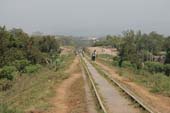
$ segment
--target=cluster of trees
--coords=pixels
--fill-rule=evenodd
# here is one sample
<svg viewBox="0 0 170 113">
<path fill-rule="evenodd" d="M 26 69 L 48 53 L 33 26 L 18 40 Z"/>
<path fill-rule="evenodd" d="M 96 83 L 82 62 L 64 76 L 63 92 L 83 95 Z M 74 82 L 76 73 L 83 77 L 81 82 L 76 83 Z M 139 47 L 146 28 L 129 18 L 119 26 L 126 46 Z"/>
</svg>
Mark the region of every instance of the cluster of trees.
<svg viewBox="0 0 170 113">
<path fill-rule="evenodd" d="M 119 52 L 119 59 L 118 57 L 119 62 L 119 66 L 122 67 L 122 63 L 125 61 L 129 61 L 132 64 L 138 69 L 144 68 L 145 62 L 153 62 L 154 57 L 157 56 L 160 62 L 164 63 L 163 67 L 161 68 L 166 69 L 165 72 L 168 75 L 170 75 L 169 68 L 168 68 L 170 64 L 170 37 L 165 37 L 155 32 L 152 32 L 148 34 L 142 34 L 141 31 L 135 32 L 132 30 L 130 30 L 128 31 L 123 32 L 123 35 L 119 36 L 107 36 L 105 40 L 99 41 L 94 44 L 94 46 L 111 46 L 117 48 Z M 152 65 L 152 63 L 149 64 Z M 153 65 L 155 65 L 154 63 Z"/>
<path fill-rule="evenodd" d="M 121 41 L 122 43 L 122 38 L 121 37 L 123 36 L 114 36 L 108 35 L 105 37 L 103 37 L 98 40 L 94 43 L 93 42 L 92 46 L 111 46 L 117 48 L 121 47 L 120 46 Z"/>
<path fill-rule="evenodd" d="M 28 72 L 32 72 L 40 67 L 39 64 L 42 65 L 49 63 L 54 55 L 58 56 L 59 52 L 60 54 L 59 41 L 53 36 L 30 36 L 21 29 L 15 29 L 7 30 L 4 25 L 3 27 L 0 27 L 0 79 L 7 79 L 11 80 L 13 79 L 12 72 L 15 71 L 19 72 L 21 74 L 27 71 Z"/>
</svg>

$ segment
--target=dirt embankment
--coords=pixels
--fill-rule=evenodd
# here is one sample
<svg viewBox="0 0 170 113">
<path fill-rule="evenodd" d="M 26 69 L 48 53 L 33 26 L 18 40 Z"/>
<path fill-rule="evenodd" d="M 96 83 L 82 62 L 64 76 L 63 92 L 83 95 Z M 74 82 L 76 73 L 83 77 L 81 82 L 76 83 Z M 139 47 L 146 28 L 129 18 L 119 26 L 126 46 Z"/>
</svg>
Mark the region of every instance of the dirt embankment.
<svg viewBox="0 0 170 113">
<path fill-rule="evenodd" d="M 66 72 L 68 75 L 69 73 L 69 78 L 63 81 L 56 89 L 56 96 L 53 98 L 52 103 L 54 103 L 54 108 L 48 113 L 87 113 L 86 106 L 86 101 L 85 95 L 84 82 L 82 76 L 81 77 L 80 63 L 78 58 L 76 58 L 73 63 L 70 67 Z"/>
<path fill-rule="evenodd" d="M 61 55 L 65 55 L 68 54 L 73 51 L 73 48 L 69 46 L 63 46 L 59 49 L 61 49 Z"/>
<path fill-rule="evenodd" d="M 108 54 L 113 56 L 117 56 L 118 52 L 116 48 L 112 48 L 100 47 L 89 47 L 87 48 L 91 54 L 95 49 L 97 53 L 98 54 Z"/>
<path fill-rule="evenodd" d="M 99 62 L 96 63 L 108 72 L 115 78 L 120 81 L 120 82 L 124 84 L 130 89 L 133 91 L 139 96 L 143 99 L 149 104 L 153 106 L 153 108 L 154 108 L 161 113 L 170 113 L 170 99 L 169 97 L 165 97 L 161 95 L 150 93 L 152 92 L 148 92 L 150 91 L 144 87 L 137 84 L 129 80 L 127 80 L 127 78 L 122 77 L 118 75 L 114 69 L 107 66 Z"/>
</svg>

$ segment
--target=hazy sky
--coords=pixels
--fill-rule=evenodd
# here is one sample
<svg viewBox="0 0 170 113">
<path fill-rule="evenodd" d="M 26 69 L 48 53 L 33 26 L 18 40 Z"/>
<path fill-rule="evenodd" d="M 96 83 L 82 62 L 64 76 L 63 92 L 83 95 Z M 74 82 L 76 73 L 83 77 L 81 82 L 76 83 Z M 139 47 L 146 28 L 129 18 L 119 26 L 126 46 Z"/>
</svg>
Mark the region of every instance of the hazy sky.
<svg viewBox="0 0 170 113">
<path fill-rule="evenodd" d="M 141 30 L 144 32 L 156 31 L 166 35 L 170 35 L 170 0 L 0 0 L 0 25 L 5 25 L 9 28 L 16 27 L 22 28 L 25 32 L 31 33 L 35 31 L 39 31 L 50 34 L 61 34 L 79 36 L 101 36 L 109 34 L 121 34 L 122 31 L 128 29 Z"/>
</svg>

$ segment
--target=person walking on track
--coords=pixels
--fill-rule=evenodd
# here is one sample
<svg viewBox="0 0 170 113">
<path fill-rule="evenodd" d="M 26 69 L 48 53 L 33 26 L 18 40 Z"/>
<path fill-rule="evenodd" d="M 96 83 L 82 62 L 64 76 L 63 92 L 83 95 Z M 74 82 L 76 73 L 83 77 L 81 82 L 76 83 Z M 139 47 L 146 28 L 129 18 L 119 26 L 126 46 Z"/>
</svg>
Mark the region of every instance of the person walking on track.
<svg viewBox="0 0 170 113">
<path fill-rule="evenodd" d="M 94 50 L 91 57 L 92 61 L 95 61 L 96 59 L 96 50 Z"/>
</svg>

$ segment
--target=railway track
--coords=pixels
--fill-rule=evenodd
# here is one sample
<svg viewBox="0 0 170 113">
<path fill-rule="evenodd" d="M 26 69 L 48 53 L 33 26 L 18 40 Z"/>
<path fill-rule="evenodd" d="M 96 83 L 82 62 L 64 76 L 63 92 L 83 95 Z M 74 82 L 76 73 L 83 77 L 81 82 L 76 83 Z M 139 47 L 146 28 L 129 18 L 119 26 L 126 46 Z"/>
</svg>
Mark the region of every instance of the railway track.
<svg viewBox="0 0 170 113">
<path fill-rule="evenodd" d="M 109 73 L 108 73 L 104 70 L 102 69 L 101 71 L 107 76 L 106 79 L 114 83 L 115 84 L 124 92 L 137 103 L 146 111 L 150 113 L 161 113 L 157 111 L 153 108 L 153 107 L 144 102 L 141 98 L 136 95 L 130 90 L 125 86 L 115 79 L 110 76 Z M 98 95 L 102 92 L 99 92 L 97 86 L 96 88 L 96 84 L 95 81 L 93 77 L 93 73 L 90 71 L 89 66 L 90 65 L 91 67 L 91 64 L 86 64 L 88 63 L 87 59 L 83 57 L 84 58 L 81 58 L 83 63 L 82 63 L 84 68 L 87 73 L 89 78 L 94 90 L 96 96 L 100 106 L 101 106 L 102 111 L 105 113 L 112 113 L 112 111 L 110 112 L 106 106 L 107 106 L 103 100 L 101 96 L 102 95 Z"/>
<path fill-rule="evenodd" d="M 83 67 L 85 70 L 90 81 L 92 85 L 92 87 L 94 91 L 95 95 L 100 107 L 103 112 L 104 113 L 108 113 L 106 110 L 105 105 L 104 107 L 104 103 L 103 103 L 98 91 L 97 90 L 96 86 L 94 82 L 90 72 L 87 67 L 84 61 L 83 62 L 83 58 L 81 58 L 81 62 L 83 66 Z"/>
</svg>

